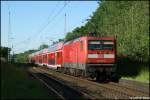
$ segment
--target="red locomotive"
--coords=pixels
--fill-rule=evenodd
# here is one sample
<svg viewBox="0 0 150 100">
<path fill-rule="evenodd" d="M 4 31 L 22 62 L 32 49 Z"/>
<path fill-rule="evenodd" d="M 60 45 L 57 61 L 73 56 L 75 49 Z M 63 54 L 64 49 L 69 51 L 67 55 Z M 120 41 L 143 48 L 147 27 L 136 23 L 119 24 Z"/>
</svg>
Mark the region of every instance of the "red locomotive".
<svg viewBox="0 0 150 100">
<path fill-rule="evenodd" d="M 87 77 L 95 78 L 100 81 L 110 80 L 112 79 L 116 81 L 118 81 L 118 79 L 116 75 L 116 42 L 115 38 L 109 37 L 105 38 L 97 37 L 89 37 L 85 36 L 66 42 L 62 43 L 62 42 L 59 43 L 49 47 L 46 53 L 45 52 L 42 59 L 42 63 L 50 67 L 59 69 L 61 71 L 77 76 L 79 75 Z M 37 60 L 34 60 L 36 57 L 37 56 L 35 52 L 34 54 L 30 55 L 30 61 L 37 63 L 41 64 L 41 61 L 37 62 Z M 43 53 L 39 52 L 41 53 L 36 53 L 39 55 Z"/>
</svg>

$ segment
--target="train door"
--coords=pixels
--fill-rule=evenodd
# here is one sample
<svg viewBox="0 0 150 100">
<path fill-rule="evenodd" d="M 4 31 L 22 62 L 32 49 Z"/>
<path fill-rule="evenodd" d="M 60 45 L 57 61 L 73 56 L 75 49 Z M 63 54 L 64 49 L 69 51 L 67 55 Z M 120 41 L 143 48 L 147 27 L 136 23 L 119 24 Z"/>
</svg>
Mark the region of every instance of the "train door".
<svg viewBox="0 0 150 100">
<path fill-rule="evenodd" d="M 61 65 L 62 63 L 62 52 L 56 52 L 56 65 Z"/>
<path fill-rule="evenodd" d="M 55 53 L 52 53 L 48 54 L 48 64 L 51 65 L 55 65 Z"/>
<path fill-rule="evenodd" d="M 48 54 L 48 65 L 50 65 L 50 62 L 51 56 L 52 55 Z"/>
</svg>

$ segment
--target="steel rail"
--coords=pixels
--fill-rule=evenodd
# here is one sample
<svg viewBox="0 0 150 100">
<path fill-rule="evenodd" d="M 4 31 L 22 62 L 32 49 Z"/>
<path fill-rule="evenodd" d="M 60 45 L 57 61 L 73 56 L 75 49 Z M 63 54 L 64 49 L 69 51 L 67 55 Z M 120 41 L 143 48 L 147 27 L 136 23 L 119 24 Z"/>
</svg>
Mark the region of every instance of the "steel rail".
<svg viewBox="0 0 150 100">
<path fill-rule="evenodd" d="M 93 82 L 80 78 L 77 79 L 85 82 L 89 82 L 87 83 L 95 85 L 101 87 L 102 87 L 111 91 L 113 91 L 117 93 L 118 91 L 118 94 L 121 94 L 128 97 L 139 96 L 147 96 L 147 93 L 143 93 L 143 92 L 128 88 L 125 87 L 120 85 L 114 84 L 116 85 L 110 84 L 102 84 L 95 82 Z M 67 75 L 67 76 L 71 77 L 74 78 L 72 77 L 76 78 L 78 78 L 73 76 Z M 45 70 L 43 69 L 42 69 L 43 71 Z M 60 74 L 61 74 L 63 73 L 58 73 Z M 66 74 L 64 74 L 65 75 L 66 77 Z M 59 72 L 55 72 L 57 73 Z"/>
<path fill-rule="evenodd" d="M 73 87 L 66 84 L 57 78 L 55 78 L 52 76 L 50 77 L 49 75 L 45 74 L 44 75 L 48 78 L 50 78 L 60 83 L 64 86 L 67 86 L 73 90 L 74 90 L 82 94 L 85 98 L 90 99 L 98 99 L 96 96 L 90 95 L 84 92 L 78 90 Z M 42 69 L 34 69 L 38 72 L 44 72 L 44 70 Z M 51 72 L 51 74 L 52 74 L 52 73 Z"/>
<path fill-rule="evenodd" d="M 43 80 L 36 75 L 32 73 L 30 74 L 41 82 L 49 89 L 53 92 L 59 97 L 64 100 L 66 99 L 54 89 Z"/>
</svg>

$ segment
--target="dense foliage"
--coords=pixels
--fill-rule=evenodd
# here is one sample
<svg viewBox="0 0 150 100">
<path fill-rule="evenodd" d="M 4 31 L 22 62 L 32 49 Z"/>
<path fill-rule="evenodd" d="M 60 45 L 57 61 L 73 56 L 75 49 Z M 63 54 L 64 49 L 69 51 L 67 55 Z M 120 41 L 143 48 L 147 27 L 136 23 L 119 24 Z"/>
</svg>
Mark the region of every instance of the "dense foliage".
<svg viewBox="0 0 150 100">
<path fill-rule="evenodd" d="M 66 40 L 70 40 L 81 36 L 86 36 L 90 35 L 90 32 L 94 32 L 98 33 L 95 35 L 100 37 L 100 36 L 104 37 L 109 36 L 107 37 L 112 36 L 116 37 L 117 41 L 117 47 L 118 55 L 125 55 L 132 59 L 138 60 L 141 61 L 149 61 L 149 1 L 101 1 L 100 3 L 99 1 L 99 6 L 88 21 L 84 26 L 78 27 L 71 32 L 69 32 L 66 36 Z"/>
<path fill-rule="evenodd" d="M 11 49 L 7 47 L 0 47 L 0 51 L 1 57 L 6 58 L 4 59 L 8 59 L 8 51 L 9 49 L 9 53 Z"/>
<path fill-rule="evenodd" d="M 40 45 L 41 46 L 37 49 L 40 50 L 41 50 L 45 48 L 48 48 L 48 45 L 47 44 L 44 44 Z"/>
<path fill-rule="evenodd" d="M 20 53 L 15 55 L 16 57 L 16 61 L 22 63 L 26 63 L 28 60 L 28 55 L 36 51 L 37 50 L 30 50 L 23 53 Z"/>
<path fill-rule="evenodd" d="M 30 54 L 43 49 L 48 47 L 48 45 L 47 44 L 43 44 L 41 45 L 40 45 L 38 49 L 25 51 L 24 53 L 20 53 L 15 55 L 16 59 L 16 61 L 21 63 L 25 63 L 29 60 L 28 59 L 29 54 Z"/>
</svg>

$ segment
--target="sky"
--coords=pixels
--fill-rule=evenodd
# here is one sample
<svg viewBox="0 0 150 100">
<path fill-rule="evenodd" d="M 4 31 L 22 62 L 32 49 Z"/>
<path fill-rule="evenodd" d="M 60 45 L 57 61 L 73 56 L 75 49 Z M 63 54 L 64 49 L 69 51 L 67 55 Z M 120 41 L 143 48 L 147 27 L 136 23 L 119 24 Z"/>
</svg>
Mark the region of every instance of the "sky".
<svg viewBox="0 0 150 100">
<path fill-rule="evenodd" d="M 57 41 L 59 39 L 64 38 L 67 32 L 70 32 L 77 27 L 79 27 L 85 24 L 86 23 L 86 19 L 90 18 L 89 16 L 97 9 L 98 5 L 97 1 L 45 1 L 1 1 L 1 45 L 6 47 L 10 46 L 9 47 L 13 48 L 14 53 L 19 53 L 32 49 L 37 49 L 40 45 L 44 43 L 50 45 L 53 41 Z M 65 30 L 65 12 L 66 14 L 66 33 Z M 9 19 L 9 10 L 10 11 L 10 21 Z M 9 44 L 8 41 L 8 36 L 9 38 Z"/>
</svg>

